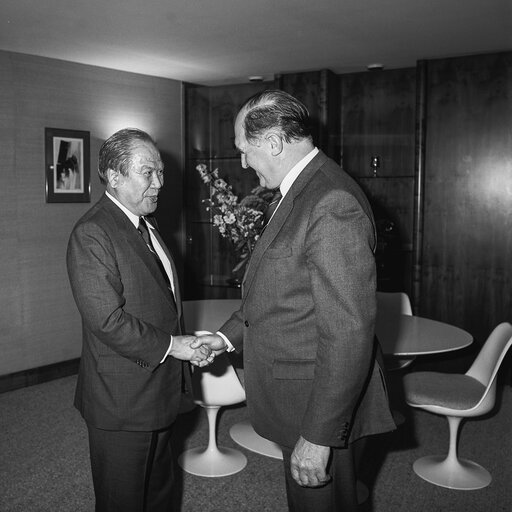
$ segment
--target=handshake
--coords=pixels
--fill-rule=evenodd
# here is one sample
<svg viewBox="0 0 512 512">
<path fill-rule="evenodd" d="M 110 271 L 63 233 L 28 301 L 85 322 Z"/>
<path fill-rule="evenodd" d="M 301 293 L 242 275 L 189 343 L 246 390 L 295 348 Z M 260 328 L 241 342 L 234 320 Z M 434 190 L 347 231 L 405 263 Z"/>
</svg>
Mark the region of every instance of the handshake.
<svg viewBox="0 0 512 512">
<path fill-rule="evenodd" d="M 195 335 L 173 336 L 173 340 L 170 355 L 178 359 L 190 361 L 194 365 L 198 367 L 203 367 L 212 363 L 216 355 L 223 353 L 226 349 L 227 345 L 223 338 L 217 334 L 213 334 L 207 331 L 196 331 Z"/>
</svg>

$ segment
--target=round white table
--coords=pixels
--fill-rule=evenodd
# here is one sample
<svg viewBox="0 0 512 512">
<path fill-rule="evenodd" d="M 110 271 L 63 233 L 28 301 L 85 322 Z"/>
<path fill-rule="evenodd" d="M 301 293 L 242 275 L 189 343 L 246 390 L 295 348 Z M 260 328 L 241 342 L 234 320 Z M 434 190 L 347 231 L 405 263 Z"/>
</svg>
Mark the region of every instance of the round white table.
<svg viewBox="0 0 512 512">
<path fill-rule="evenodd" d="M 396 315 L 385 317 L 377 315 L 375 331 L 384 354 L 396 356 L 414 356 L 436 354 L 458 350 L 468 346 L 472 343 L 473 339 L 469 333 L 457 327 L 441 322 L 421 317 L 409 315 Z"/>
</svg>

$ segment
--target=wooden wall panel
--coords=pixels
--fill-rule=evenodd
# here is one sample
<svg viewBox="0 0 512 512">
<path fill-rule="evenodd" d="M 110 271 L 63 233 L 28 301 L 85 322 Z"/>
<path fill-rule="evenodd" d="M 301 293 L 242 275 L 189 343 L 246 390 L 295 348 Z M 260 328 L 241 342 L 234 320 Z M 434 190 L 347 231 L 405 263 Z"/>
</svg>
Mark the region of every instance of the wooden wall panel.
<svg viewBox="0 0 512 512">
<path fill-rule="evenodd" d="M 404 291 L 411 296 L 411 268 L 413 244 L 415 127 L 416 73 L 414 68 L 385 71 L 376 71 L 340 75 L 342 167 L 357 179 L 369 198 L 377 221 L 379 240 L 377 251 L 378 289 L 384 291 Z M 372 156 L 379 157 L 380 165 L 375 174 L 370 165 Z"/>
<path fill-rule="evenodd" d="M 310 114 L 312 136 L 314 143 L 335 161 L 340 162 L 340 117 L 339 106 L 340 102 L 339 89 L 339 77 L 330 70 L 325 70 L 275 75 L 275 87 L 281 89 L 293 95 L 306 105 Z"/>
<path fill-rule="evenodd" d="M 428 87 L 425 186 L 423 266 L 421 299 L 423 315 L 449 322 L 467 329 L 481 342 L 499 322 L 512 320 L 512 99 L 512 53 L 499 54 L 432 61 L 428 62 Z"/>
<path fill-rule="evenodd" d="M 380 157 L 380 167 L 377 172 L 379 177 L 398 176 L 414 176 L 415 108 L 416 75 L 415 67 L 395 70 L 375 71 L 341 75 L 342 143 L 342 156 L 343 168 L 352 175 L 360 177 L 372 177 L 373 173 L 369 163 L 373 155 Z"/>
<path fill-rule="evenodd" d="M 396 226 L 402 249 L 412 251 L 413 212 L 412 207 L 414 192 L 413 188 L 414 182 L 409 178 L 389 178 L 385 179 L 363 178 L 358 178 L 359 183 L 367 195 L 371 200 L 377 217 L 384 216 L 393 222 Z"/>
<path fill-rule="evenodd" d="M 76 358 L 81 351 L 81 322 L 69 289 L 65 260 L 67 242 L 74 223 L 100 197 L 104 190 L 97 177 L 97 158 L 100 144 L 116 130 L 129 126 L 144 128 L 155 137 L 162 152 L 167 174 L 158 213 L 165 240 L 180 247 L 181 227 L 182 167 L 181 86 L 179 82 L 36 57 L 0 51 L 0 144 L 2 148 L 2 172 L 0 178 L 0 197 L 3 214 L 0 218 L 0 231 L 2 238 L 0 288 L 0 376 Z M 49 204 L 45 202 L 44 159 L 44 127 L 85 130 L 91 133 L 91 172 L 92 194 L 91 203 L 69 203 Z"/>
</svg>

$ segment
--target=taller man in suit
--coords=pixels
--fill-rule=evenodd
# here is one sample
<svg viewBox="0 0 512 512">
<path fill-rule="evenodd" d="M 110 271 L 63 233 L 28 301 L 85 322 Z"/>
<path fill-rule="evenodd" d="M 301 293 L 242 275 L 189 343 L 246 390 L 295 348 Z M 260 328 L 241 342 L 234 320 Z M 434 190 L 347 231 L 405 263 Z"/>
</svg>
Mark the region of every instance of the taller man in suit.
<svg viewBox="0 0 512 512">
<path fill-rule="evenodd" d="M 105 195 L 77 222 L 70 237 L 67 255 L 67 265 L 73 295 L 82 318 L 83 346 L 75 398 L 75 405 L 84 417 L 88 428 L 91 464 L 97 512 L 167 512 L 171 511 L 172 469 L 173 465 L 170 446 L 170 428 L 178 413 L 182 388 L 182 378 L 187 377 L 184 359 L 200 365 L 206 364 L 210 349 L 190 347 L 195 337 L 181 335 L 181 304 L 174 263 L 150 216 L 155 211 L 164 178 L 163 162 L 151 136 L 137 129 L 125 129 L 114 134 L 102 145 L 99 156 L 99 176 L 106 189 Z"/>
<path fill-rule="evenodd" d="M 243 105 L 235 121 L 235 143 L 241 155 L 241 167 L 254 169 L 262 186 L 280 191 L 282 198 L 254 250 L 244 279 L 241 308 L 215 334 L 200 339 L 214 350 L 243 350 L 244 376 L 249 416 L 256 432 L 282 446 L 289 509 L 294 512 L 344 512 L 358 509 L 352 443 L 362 437 L 395 429 L 390 411 L 374 328 L 376 312 L 375 224 L 368 201 L 356 183 L 334 162 L 314 146 L 308 127 L 309 115 L 305 105 L 283 91 L 264 91 L 251 98 Z"/>
</svg>

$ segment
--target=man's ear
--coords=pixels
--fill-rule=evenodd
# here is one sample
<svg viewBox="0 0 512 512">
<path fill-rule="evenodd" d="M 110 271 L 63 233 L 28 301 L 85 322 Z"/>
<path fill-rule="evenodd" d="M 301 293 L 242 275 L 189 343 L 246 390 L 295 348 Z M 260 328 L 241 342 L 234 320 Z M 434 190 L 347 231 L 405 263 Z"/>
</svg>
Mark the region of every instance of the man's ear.
<svg viewBox="0 0 512 512">
<path fill-rule="evenodd" d="M 109 168 L 107 171 L 107 179 L 108 185 L 112 188 L 117 188 L 121 182 L 121 180 L 122 176 L 120 172 Z"/>
<path fill-rule="evenodd" d="M 272 156 L 278 156 L 283 150 L 283 141 L 282 136 L 275 132 L 270 132 L 264 137 L 270 146 Z"/>
</svg>

